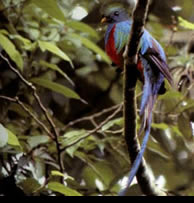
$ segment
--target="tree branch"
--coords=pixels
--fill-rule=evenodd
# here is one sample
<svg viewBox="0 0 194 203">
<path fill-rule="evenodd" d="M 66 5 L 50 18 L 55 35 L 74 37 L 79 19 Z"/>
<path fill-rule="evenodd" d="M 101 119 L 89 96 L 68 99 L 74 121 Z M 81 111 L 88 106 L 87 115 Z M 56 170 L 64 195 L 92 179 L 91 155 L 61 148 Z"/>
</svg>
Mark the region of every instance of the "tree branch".
<svg viewBox="0 0 194 203">
<path fill-rule="evenodd" d="M 13 98 L 5 96 L 0 95 L 0 99 L 1 99 L 11 102 L 19 104 L 24 111 L 34 120 L 35 120 L 38 125 L 42 127 L 42 128 L 48 135 L 51 139 L 53 139 L 53 135 L 52 134 L 43 122 L 38 119 L 35 114 L 31 112 L 29 108 L 26 107 L 22 101 L 20 101 L 18 97 Z"/>
<path fill-rule="evenodd" d="M 24 78 L 20 72 L 15 68 L 12 65 L 8 59 L 1 53 L 0 52 L 0 57 L 7 63 L 9 68 L 15 73 L 24 84 L 32 90 L 33 94 L 34 97 L 40 108 L 44 114 L 52 130 L 52 134 L 53 139 L 56 144 L 58 160 L 59 165 L 61 173 L 62 171 L 63 173 L 64 169 L 62 161 L 62 154 L 60 152 L 60 144 L 58 140 L 59 136 L 57 129 L 54 122 L 50 116 L 49 113 L 41 101 L 41 100 L 38 94 L 37 95 L 37 90 L 35 86 L 30 82 Z"/>
<path fill-rule="evenodd" d="M 77 140 L 70 144 L 64 147 L 61 151 L 64 151 L 70 147 L 71 147 L 83 140 L 89 137 L 100 130 L 101 128 L 111 120 L 119 113 L 120 113 L 123 106 L 121 103 L 116 110 L 102 122 L 94 129 L 90 131 L 85 135 L 81 137 Z"/>
<path fill-rule="evenodd" d="M 63 130 L 67 130 L 66 129 L 75 125 L 82 122 L 88 121 L 92 121 L 92 120 L 104 115 L 109 113 L 120 107 L 120 105 L 124 105 L 122 104 L 118 104 L 113 106 L 112 106 L 108 108 L 104 109 L 101 111 L 92 115 L 80 118 L 75 120 L 68 123 Z"/>
<path fill-rule="evenodd" d="M 124 58 L 124 93 L 123 91 L 124 97 L 124 133 L 131 161 L 132 165 L 133 164 L 140 150 L 139 142 L 137 138 L 136 125 L 136 108 L 137 110 L 136 103 L 135 90 L 137 79 L 137 69 L 136 67 L 137 63 L 138 49 L 141 37 L 143 33 L 143 29 L 147 15 L 149 4 L 149 0 L 139 0 L 133 15 L 133 23 L 131 32 L 130 37 L 128 42 L 123 56 Z M 142 191 L 146 195 L 152 195 L 154 196 L 161 195 L 154 186 L 151 182 L 149 177 L 146 171 L 146 165 L 143 159 L 136 175 L 138 183 Z M 121 192 L 123 196 L 126 192 L 127 187 L 125 190 Z"/>
</svg>

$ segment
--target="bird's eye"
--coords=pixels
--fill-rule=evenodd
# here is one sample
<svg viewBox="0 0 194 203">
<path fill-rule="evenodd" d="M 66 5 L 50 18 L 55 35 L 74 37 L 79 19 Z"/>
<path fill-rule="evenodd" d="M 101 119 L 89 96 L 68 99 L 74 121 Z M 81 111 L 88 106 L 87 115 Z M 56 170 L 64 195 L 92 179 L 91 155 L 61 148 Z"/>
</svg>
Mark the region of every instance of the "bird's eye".
<svg viewBox="0 0 194 203">
<path fill-rule="evenodd" d="M 115 11 L 114 14 L 115 16 L 119 16 L 119 12 L 117 11 Z"/>
</svg>

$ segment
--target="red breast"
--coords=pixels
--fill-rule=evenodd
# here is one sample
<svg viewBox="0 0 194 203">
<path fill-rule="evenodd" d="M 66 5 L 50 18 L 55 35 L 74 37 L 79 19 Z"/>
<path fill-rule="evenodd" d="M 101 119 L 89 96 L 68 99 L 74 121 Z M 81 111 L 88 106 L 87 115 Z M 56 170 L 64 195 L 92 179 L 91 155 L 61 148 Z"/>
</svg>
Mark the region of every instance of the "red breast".
<svg viewBox="0 0 194 203">
<path fill-rule="evenodd" d="M 117 51 L 115 47 L 114 35 L 116 26 L 115 24 L 111 31 L 109 35 L 109 37 L 105 48 L 106 50 L 106 52 L 111 59 L 119 68 L 123 68 L 123 50 L 119 53 L 117 53 Z M 140 59 L 138 60 L 137 69 L 139 70 L 141 79 L 143 81 L 144 76 L 143 71 L 143 66 Z"/>
<path fill-rule="evenodd" d="M 117 53 L 117 51 L 115 47 L 114 35 L 116 26 L 115 24 L 111 31 L 109 35 L 109 36 L 106 46 L 106 52 L 108 55 L 112 60 L 118 67 L 122 67 L 123 66 L 123 62 L 122 51 L 121 53 Z"/>
</svg>

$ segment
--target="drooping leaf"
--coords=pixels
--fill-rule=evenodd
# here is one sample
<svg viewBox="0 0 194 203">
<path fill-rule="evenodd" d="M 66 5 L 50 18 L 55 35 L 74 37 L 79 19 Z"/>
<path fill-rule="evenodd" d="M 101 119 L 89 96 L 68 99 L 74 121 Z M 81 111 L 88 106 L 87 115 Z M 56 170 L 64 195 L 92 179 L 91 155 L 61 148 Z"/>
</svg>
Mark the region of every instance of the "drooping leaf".
<svg viewBox="0 0 194 203">
<path fill-rule="evenodd" d="M 74 82 L 69 78 L 67 74 L 62 71 L 57 65 L 49 63 L 45 61 L 41 60 L 40 62 L 40 66 L 41 64 L 43 66 L 51 69 L 58 72 L 60 74 L 66 79 L 74 86 L 75 86 Z"/>
<path fill-rule="evenodd" d="M 36 154 L 36 157 L 34 157 L 33 166 L 34 164 L 35 173 L 37 178 L 40 179 L 44 177 L 45 173 L 45 163 L 44 159 L 40 158 L 41 157 Z"/>
<path fill-rule="evenodd" d="M 179 110 L 180 112 L 184 112 L 190 109 L 193 109 L 194 105 L 194 103 L 192 99 L 188 100 L 190 99 L 188 99 L 185 105 L 182 105 Z"/>
<path fill-rule="evenodd" d="M 38 188 L 39 189 L 41 185 L 38 183 L 38 181 L 32 178 L 28 178 L 26 179 L 19 183 L 19 184 L 23 189 L 25 193 L 25 194 L 30 195 L 32 195 L 34 191 L 35 192 Z"/>
<path fill-rule="evenodd" d="M 7 144 L 8 140 L 8 132 L 7 131 L 1 123 L 0 125 L 0 148 L 5 146 Z"/>
<path fill-rule="evenodd" d="M 11 40 L 12 39 L 17 39 L 19 40 L 24 44 L 22 45 L 29 46 L 31 43 L 32 42 L 28 39 L 20 35 L 10 35 Z"/>
<path fill-rule="evenodd" d="M 91 36 L 97 39 L 99 39 L 99 36 L 95 29 L 94 29 L 90 26 L 82 22 L 76 21 L 70 21 L 66 22 L 66 24 L 67 26 L 79 31 L 87 33 Z"/>
<path fill-rule="evenodd" d="M 66 196 L 82 196 L 82 194 L 81 194 L 75 190 L 72 189 L 68 187 L 61 184 L 62 183 L 54 182 L 50 182 L 48 185 L 48 189 L 52 190 L 52 191 L 60 193 Z"/>
<path fill-rule="evenodd" d="M 73 143 L 79 139 L 84 135 L 86 134 L 86 131 L 84 130 L 72 130 L 74 131 L 67 132 L 63 137 L 64 139 L 62 143 L 63 146 L 70 145 L 72 143 Z"/>
<path fill-rule="evenodd" d="M 179 16 L 178 18 L 179 22 L 179 25 L 186 29 L 189 29 L 194 30 L 194 24 L 186 20 Z"/>
<path fill-rule="evenodd" d="M 49 15 L 52 17 L 57 19 L 61 21 L 65 21 L 65 19 L 64 15 L 62 11 L 59 7 L 56 0 L 31 0 L 32 4 L 33 3 L 37 6 L 43 10 Z"/>
<path fill-rule="evenodd" d="M 76 99 L 81 100 L 80 96 L 77 93 L 70 89 L 62 85 L 51 81 L 46 79 L 40 78 L 33 78 L 31 81 L 36 84 L 48 89 L 49 89 L 53 91 L 63 95 L 68 98 Z"/>
<path fill-rule="evenodd" d="M 16 39 L 21 42 L 22 45 L 21 46 L 24 50 L 31 51 L 35 50 L 37 46 L 37 42 L 35 41 L 36 42 L 32 42 L 28 39 L 20 35 L 14 34 L 16 35 L 9 35 L 10 39 Z"/>
<path fill-rule="evenodd" d="M 187 138 L 190 139 L 192 138 L 192 130 L 189 116 L 187 114 L 183 113 L 179 115 L 178 120 L 178 128 L 182 135 Z"/>
<path fill-rule="evenodd" d="M 68 54 L 65 53 L 59 48 L 54 44 L 50 42 L 42 41 L 38 41 L 39 46 L 42 51 L 45 52 L 43 51 L 48 51 L 60 57 L 66 61 L 67 61 L 71 64 L 72 68 L 73 66 L 71 59 L 66 55 Z"/>
<path fill-rule="evenodd" d="M 68 179 L 73 180 L 75 179 L 67 174 L 64 174 L 59 171 L 53 170 L 52 172 L 51 170 L 51 175 L 54 176 L 58 176 L 63 177 L 66 181 Z"/>
<path fill-rule="evenodd" d="M 5 35 L 9 35 L 8 31 L 4 29 L 0 29 L 0 33 Z"/>
<path fill-rule="evenodd" d="M 102 131 L 105 131 L 109 129 L 115 125 L 122 126 L 123 124 L 123 118 L 116 118 L 118 119 L 114 119 L 110 121 L 105 125 L 102 127 Z"/>
<path fill-rule="evenodd" d="M 152 127 L 157 129 L 164 130 L 168 129 L 169 127 L 167 124 L 163 123 L 152 123 Z"/>
<path fill-rule="evenodd" d="M 172 125 L 168 125 L 164 123 L 152 123 L 152 128 L 160 129 L 161 130 L 165 130 L 169 128 L 175 133 L 180 136 L 182 136 L 182 134 L 178 128 L 177 126 Z"/>
<path fill-rule="evenodd" d="M 64 174 L 59 171 L 51 171 L 51 175 L 54 176 L 59 176 L 64 177 Z"/>
<path fill-rule="evenodd" d="M 8 144 L 13 146 L 17 146 L 21 147 L 21 146 L 18 139 L 16 135 L 8 129 L 6 129 L 8 133 Z"/>
<path fill-rule="evenodd" d="M 180 136 L 184 136 L 183 135 L 179 129 L 178 126 L 171 126 L 172 131 L 175 133 L 176 133 L 176 135 Z"/>
<path fill-rule="evenodd" d="M 88 166 L 85 167 L 82 173 L 82 175 L 88 187 L 93 188 L 97 188 L 101 191 L 103 191 L 107 189 L 112 181 L 114 179 L 115 175 L 112 169 L 109 164 L 105 161 L 94 163 L 89 159 L 87 155 L 81 152 L 76 152 L 75 155 L 80 159 L 86 163 L 87 163 Z"/>
<path fill-rule="evenodd" d="M 80 40 L 83 45 L 97 54 L 101 55 L 100 56 L 106 63 L 111 64 L 111 60 L 110 59 L 104 51 L 105 50 L 103 50 L 90 40 L 81 36 L 77 34 L 74 33 L 70 35 L 72 37 Z"/>
<path fill-rule="evenodd" d="M 23 70 L 23 59 L 21 55 L 17 49 L 16 51 L 16 48 L 14 44 L 7 38 L 8 37 L 0 33 L 0 45 L 6 52 L 9 56 L 16 64 L 21 71 Z"/>
<path fill-rule="evenodd" d="M 158 155 L 158 156 L 168 159 L 169 153 L 168 155 L 168 151 L 167 151 L 154 139 L 150 139 L 150 141 L 148 143 L 147 148 L 153 152 L 157 153 Z"/>
<path fill-rule="evenodd" d="M 74 131 L 67 132 L 63 137 L 61 141 L 61 142 L 63 146 L 64 147 L 68 146 L 76 142 L 86 135 L 86 131 L 84 130 L 72 130 Z M 74 157 L 74 154 L 80 146 L 82 142 L 77 142 L 79 143 L 75 144 L 71 147 L 70 147 L 65 151 L 72 157 Z"/>
<path fill-rule="evenodd" d="M 42 135 L 40 136 L 32 136 L 28 138 L 28 142 L 31 147 L 32 148 L 33 148 L 39 145 L 40 144 L 44 144 L 49 142 L 50 138 L 47 136 Z"/>
</svg>

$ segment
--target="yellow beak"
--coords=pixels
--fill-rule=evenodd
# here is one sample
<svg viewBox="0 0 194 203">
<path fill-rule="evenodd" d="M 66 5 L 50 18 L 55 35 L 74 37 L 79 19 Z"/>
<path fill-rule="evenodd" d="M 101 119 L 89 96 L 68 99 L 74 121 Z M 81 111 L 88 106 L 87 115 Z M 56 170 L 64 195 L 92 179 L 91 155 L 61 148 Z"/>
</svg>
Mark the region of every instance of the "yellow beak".
<svg viewBox="0 0 194 203">
<path fill-rule="evenodd" d="M 104 16 L 101 20 L 101 22 L 102 24 L 107 22 L 107 18 L 105 17 Z"/>
</svg>

